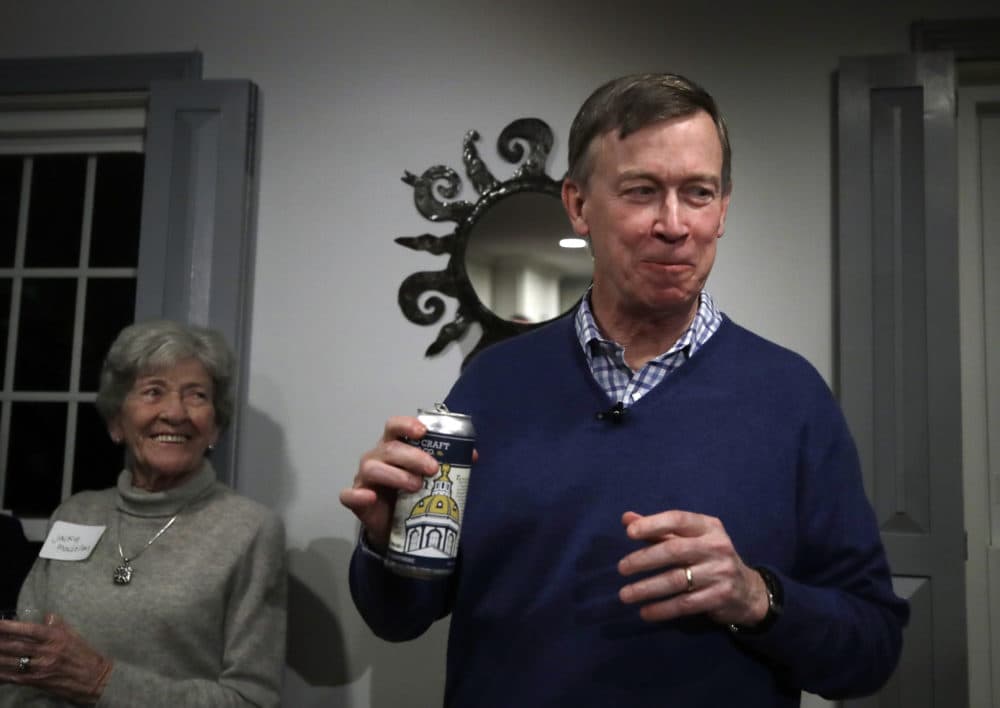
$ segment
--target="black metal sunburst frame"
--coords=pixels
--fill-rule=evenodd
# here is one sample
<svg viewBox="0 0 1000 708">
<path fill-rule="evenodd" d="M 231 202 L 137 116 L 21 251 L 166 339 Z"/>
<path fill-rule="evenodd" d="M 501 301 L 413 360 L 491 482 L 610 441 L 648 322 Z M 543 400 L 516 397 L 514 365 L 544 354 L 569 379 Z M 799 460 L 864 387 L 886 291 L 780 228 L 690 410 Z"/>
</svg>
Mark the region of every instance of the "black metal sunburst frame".
<svg viewBox="0 0 1000 708">
<path fill-rule="evenodd" d="M 436 339 L 424 352 L 428 357 L 438 354 L 451 342 L 461 338 L 473 322 L 480 322 L 483 335 L 463 362 L 463 366 L 477 353 L 490 344 L 533 328 L 536 324 L 511 322 L 498 316 L 482 303 L 469 280 L 465 262 L 466 248 L 473 229 L 485 213 L 500 200 L 520 192 L 544 193 L 560 197 L 561 181 L 547 176 L 545 169 L 554 135 L 546 122 L 536 118 L 521 118 L 510 123 L 501 133 L 497 142 L 497 152 L 508 162 L 519 165 L 510 179 L 501 182 L 494 177 L 480 157 L 475 143 L 481 138 L 476 130 L 470 130 L 464 135 L 462 157 L 468 179 L 480 196 L 476 202 L 453 199 L 461 192 L 462 181 L 456 171 L 443 165 L 432 166 L 418 176 L 405 170 L 402 181 L 413 187 L 415 204 L 419 212 L 431 222 L 450 221 L 458 224 L 451 234 L 440 236 L 427 233 L 417 236 L 399 237 L 394 240 L 403 246 L 437 255 L 448 253 L 450 257 L 444 270 L 416 272 L 406 278 L 399 288 L 398 301 L 403 314 L 412 322 L 422 325 L 433 325 L 444 316 L 445 302 L 438 295 L 431 295 L 421 302 L 423 294 L 433 291 L 457 299 L 459 304 L 454 319 L 442 326 Z"/>
</svg>

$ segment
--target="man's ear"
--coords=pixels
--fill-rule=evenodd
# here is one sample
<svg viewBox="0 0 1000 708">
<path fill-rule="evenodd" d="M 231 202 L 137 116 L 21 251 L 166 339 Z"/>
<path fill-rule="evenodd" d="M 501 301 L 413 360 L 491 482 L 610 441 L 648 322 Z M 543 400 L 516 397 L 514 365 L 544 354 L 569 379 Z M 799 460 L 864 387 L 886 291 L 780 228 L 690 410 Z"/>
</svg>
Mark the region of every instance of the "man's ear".
<svg viewBox="0 0 1000 708">
<path fill-rule="evenodd" d="M 725 194 L 722 198 L 722 207 L 718 229 L 717 238 L 721 238 L 725 232 L 725 227 L 726 219 L 730 202 L 731 191 Z"/>
<path fill-rule="evenodd" d="M 590 230 L 584 215 L 585 192 L 579 184 L 567 177 L 563 180 L 561 195 L 563 204 L 572 228 L 577 235 L 585 238 L 589 237 Z"/>
</svg>

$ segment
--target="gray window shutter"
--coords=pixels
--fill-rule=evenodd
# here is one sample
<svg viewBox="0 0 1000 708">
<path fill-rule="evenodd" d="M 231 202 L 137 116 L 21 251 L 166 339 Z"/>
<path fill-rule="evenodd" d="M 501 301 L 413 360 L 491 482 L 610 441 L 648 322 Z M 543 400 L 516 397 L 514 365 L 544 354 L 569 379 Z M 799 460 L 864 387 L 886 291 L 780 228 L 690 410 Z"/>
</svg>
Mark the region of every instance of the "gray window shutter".
<svg viewBox="0 0 1000 708">
<path fill-rule="evenodd" d="M 245 402 L 250 296 L 252 289 L 254 230 L 255 158 L 257 89 L 251 82 L 239 80 L 168 80 L 151 82 L 146 140 L 146 162 L 136 302 L 136 321 L 162 317 L 219 329 L 233 347 L 238 359 L 237 400 L 230 429 L 216 447 L 212 459 L 221 480 L 235 487 L 239 416 Z"/>
<path fill-rule="evenodd" d="M 838 79 L 838 222 L 839 388 L 842 405 L 858 444 L 868 493 L 877 514 L 899 594 L 910 599 L 912 613 L 899 670 L 879 696 L 846 705 L 887 706 L 960 706 L 968 704 L 965 616 L 960 362 L 959 343 L 957 182 L 954 61 L 949 53 L 842 59 Z"/>
</svg>

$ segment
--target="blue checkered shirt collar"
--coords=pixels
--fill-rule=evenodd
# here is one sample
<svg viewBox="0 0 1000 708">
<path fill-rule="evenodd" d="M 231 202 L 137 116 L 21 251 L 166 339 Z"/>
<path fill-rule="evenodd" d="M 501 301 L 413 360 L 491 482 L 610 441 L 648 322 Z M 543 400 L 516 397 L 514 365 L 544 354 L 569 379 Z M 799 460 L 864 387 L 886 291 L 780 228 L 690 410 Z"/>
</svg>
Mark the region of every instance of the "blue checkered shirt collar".
<svg viewBox="0 0 1000 708">
<path fill-rule="evenodd" d="M 667 375 L 679 367 L 694 355 L 718 329 L 722 321 L 722 316 L 708 292 L 703 290 L 700 295 L 698 310 L 690 326 L 670 349 L 648 362 L 641 370 L 634 372 L 625 364 L 624 347 L 605 337 L 597 325 L 589 303 L 590 292 L 583 298 L 575 317 L 576 332 L 594 378 L 612 402 L 620 402 L 627 408 L 663 381 Z"/>
</svg>

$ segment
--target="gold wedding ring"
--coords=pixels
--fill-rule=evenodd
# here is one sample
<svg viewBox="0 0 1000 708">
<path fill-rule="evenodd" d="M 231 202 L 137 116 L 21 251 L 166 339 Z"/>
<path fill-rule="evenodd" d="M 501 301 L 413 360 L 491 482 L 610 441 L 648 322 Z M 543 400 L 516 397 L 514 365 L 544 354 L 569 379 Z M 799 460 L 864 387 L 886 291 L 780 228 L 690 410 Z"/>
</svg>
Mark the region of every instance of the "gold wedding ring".
<svg viewBox="0 0 1000 708">
<path fill-rule="evenodd" d="M 686 582 L 686 592 L 691 592 L 694 588 L 694 578 L 693 573 L 690 567 L 686 567 L 684 570 Z"/>
</svg>

